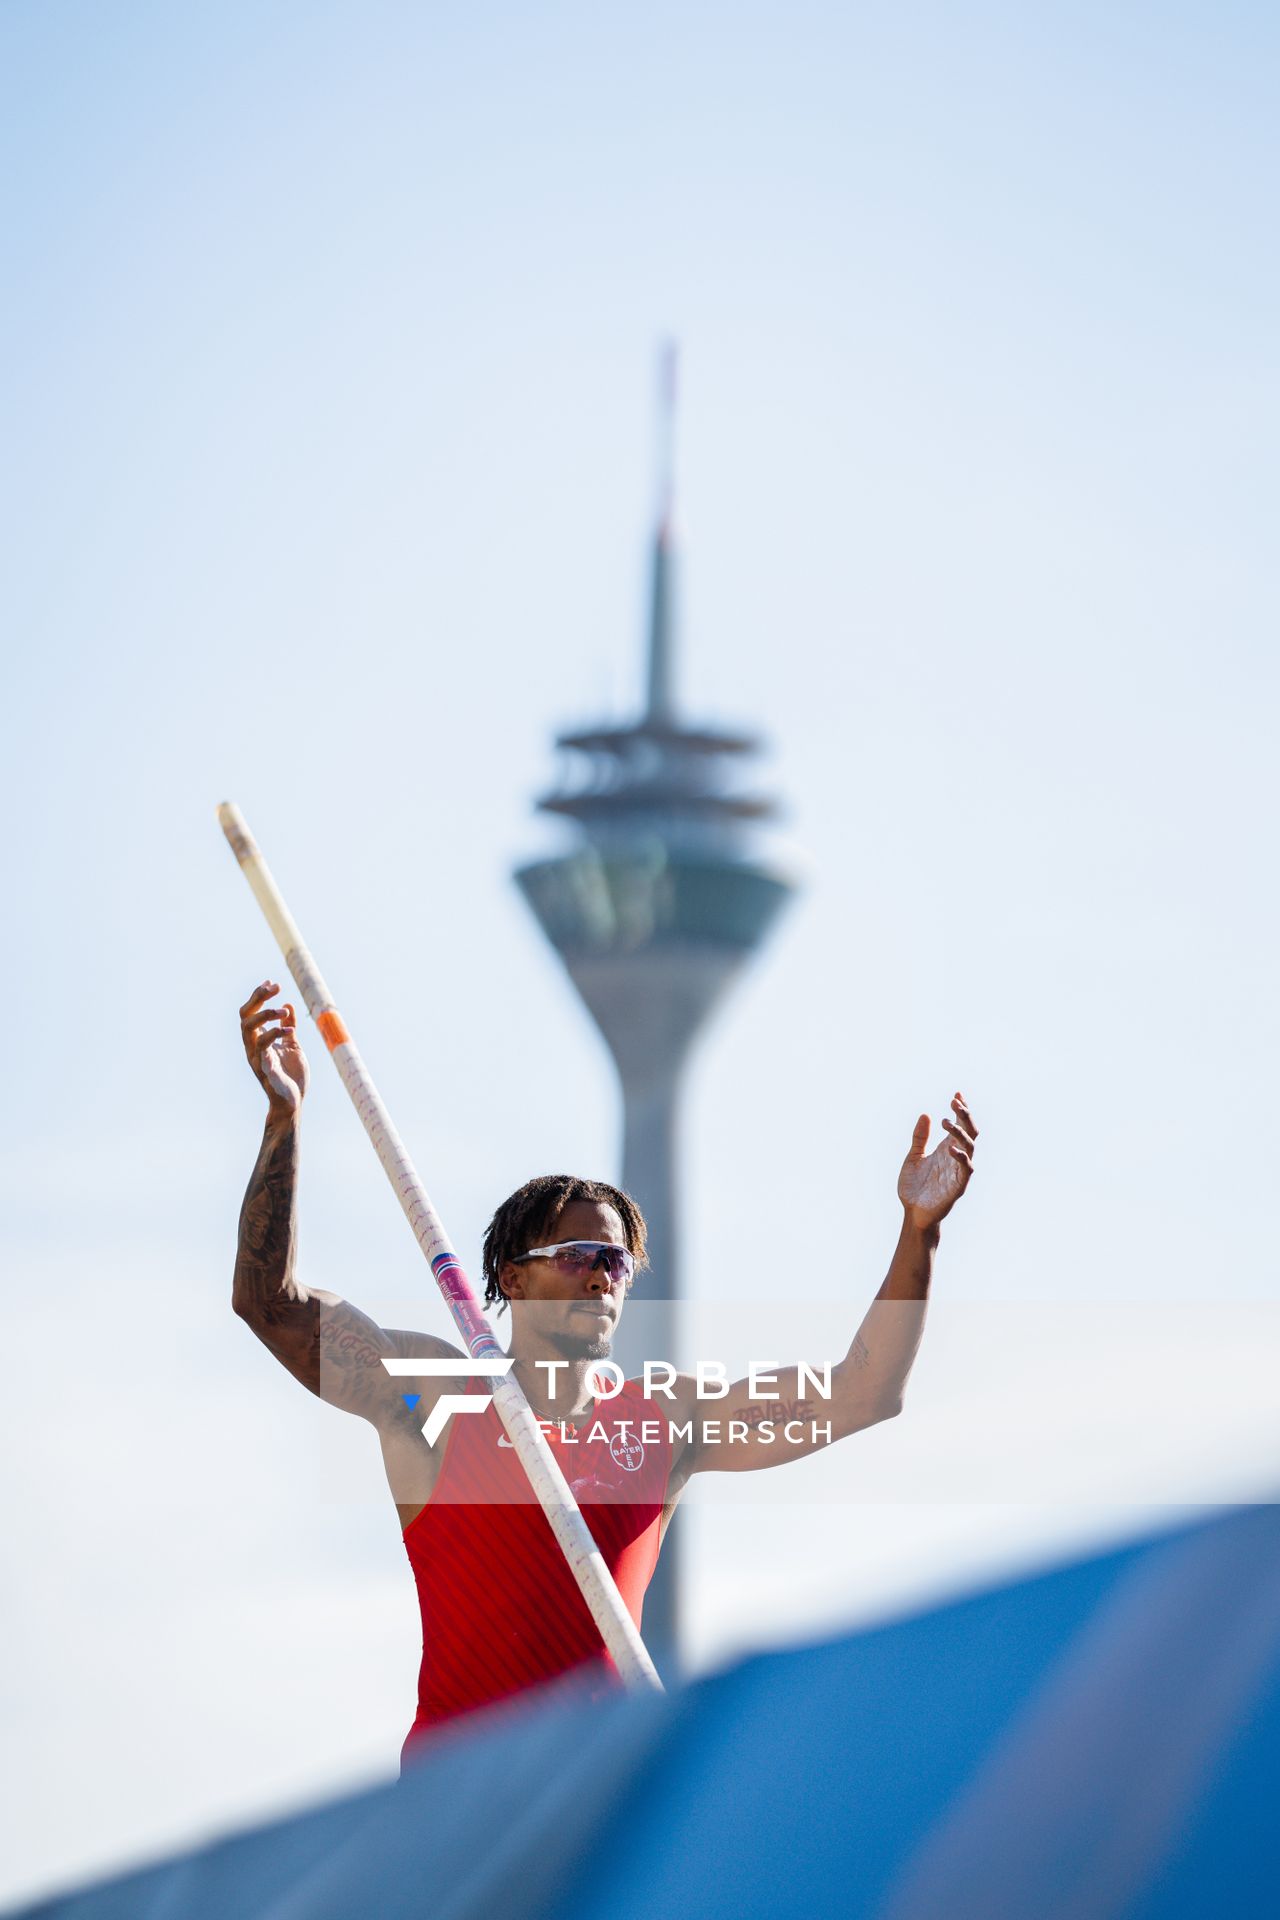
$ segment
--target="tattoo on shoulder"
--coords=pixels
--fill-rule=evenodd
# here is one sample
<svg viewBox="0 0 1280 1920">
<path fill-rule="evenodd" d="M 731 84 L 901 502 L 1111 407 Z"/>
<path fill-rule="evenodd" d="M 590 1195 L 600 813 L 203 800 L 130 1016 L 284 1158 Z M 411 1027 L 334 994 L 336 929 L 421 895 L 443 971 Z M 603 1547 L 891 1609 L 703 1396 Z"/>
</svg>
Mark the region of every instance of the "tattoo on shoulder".
<svg viewBox="0 0 1280 1920">
<path fill-rule="evenodd" d="M 323 1344 L 323 1358 L 328 1363 L 345 1367 L 352 1365 L 381 1367 L 382 1350 L 358 1328 L 345 1327 L 321 1317 L 318 1324 L 317 1341 Z"/>
</svg>

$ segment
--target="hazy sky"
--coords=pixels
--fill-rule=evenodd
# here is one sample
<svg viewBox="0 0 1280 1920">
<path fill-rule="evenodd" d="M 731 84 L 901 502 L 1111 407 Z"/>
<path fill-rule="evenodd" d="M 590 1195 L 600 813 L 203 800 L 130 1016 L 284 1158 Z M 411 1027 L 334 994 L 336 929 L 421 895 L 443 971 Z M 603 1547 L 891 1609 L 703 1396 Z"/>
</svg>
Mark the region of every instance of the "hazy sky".
<svg viewBox="0 0 1280 1920">
<path fill-rule="evenodd" d="M 683 1160 L 690 1352 L 838 1358 L 884 1271 L 897 1229 L 894 1182 L 915 1115 L 964 1088 L 982 1128 L 979 1176 L 943 1238 L 935 1310 L 903 1418 L 789 1473 L 706 1487 L 686 1523 L 692 1660 L 857 1620 L 1101 1537 L 1179 1502 L 1255 1495 L 1274 1487 L 1280 1314 L 1273 1245 L 1275 575 L 1278 24 L 1260 5 L 776 6 L 96 5 L 11 0 L 0 12 L 0 535 L 9 659 L 4 1238 L 11 1334 L 5 1713 L 16 1843 L 0 1896 L 38 1888 L 391 1770 L 413 1710 L 417 1608 L 371 1431 L 308 1399 L 229 1312 L 235 1222 L 263 1105 L 238 1049 L 236 1005 L 280 961 L 213 818 L 223 797 L 242 805 L 468 1264 L 494 1202 L 536 1170 L 617 1171 L 618 1105 L 605 1054 L 508 878 L 514 861 L 558 843 L 530 804 L 553 780 L 555 729 L 636 709 L 654 466 L 654 352 L 664 332 L 680 337 L 681 706 L 690 717 L 761 727 L 803 893 L 706 1043 L 689 1090 Z M 302 1270 L 392 1324 L 448 1331 L 424 1267 L 322 1051 L 314 1047 L 302 1194 Z"/>
</svg>

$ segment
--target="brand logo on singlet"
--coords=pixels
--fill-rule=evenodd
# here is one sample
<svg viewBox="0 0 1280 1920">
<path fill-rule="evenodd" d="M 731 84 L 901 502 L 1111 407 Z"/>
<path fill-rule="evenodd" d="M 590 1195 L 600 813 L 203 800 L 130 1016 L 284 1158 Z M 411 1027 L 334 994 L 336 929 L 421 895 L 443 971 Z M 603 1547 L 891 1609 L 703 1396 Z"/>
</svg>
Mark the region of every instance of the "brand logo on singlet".
<svg viewBox="0 0 1280 1920">
<path fill-rule="evenodd" d="M 618 1431 L 611 1439 L 609 1446 L 610 1454 L 615 1463 L 628 1471 L 637 1471 L 643 1463 L 645 1456 L 645 1448 L 643 1443 Z"/>
</svg>

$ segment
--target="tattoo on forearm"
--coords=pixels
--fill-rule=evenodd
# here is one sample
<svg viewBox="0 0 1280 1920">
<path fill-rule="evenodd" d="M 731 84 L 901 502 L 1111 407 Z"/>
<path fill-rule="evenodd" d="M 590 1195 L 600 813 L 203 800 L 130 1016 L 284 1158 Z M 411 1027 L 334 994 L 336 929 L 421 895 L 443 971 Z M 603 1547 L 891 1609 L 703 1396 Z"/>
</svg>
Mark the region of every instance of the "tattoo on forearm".
<svg viewBox="0 0 1280 1920">
<path fill-rule="evenodd" d="M 869 1349 L 859 1332 L 854 1338 L 850 1356 L 854 1369 L 860 1370 L 868 1365 L 871 1357 Z"/>
<path fill-rule="evenodd" d="M 411 1413 L 381 1364 L 384 1355 L 393 1351 L 392 1338 L 340 1296 L 319 1288 L 309 1288 L 296 1277 L 298 1140 L 296 1129 L 267 1130 L 241 1209 L 232 1303 L 266 1347 L 298 1381 L 327 1402 L 370 1418 L 400 1417 L 412 1427 Z M 442 1344 L 414 1333 L 412 1351 L 430 1352 Z"/>
<path fill-rule="evenodd" d="M 236 1303 L 268 1315 L 285 1300 L 295 1301 L 306 1296 L 300 1295 L 294 1276 L 296 1253 L 296 1219 L 295 1204 L 299 1138 L 294 1127 L 279 1134 L 266 1136 L 246 1192 L 240 1215 L 238 1246 L 233 1285 Z"/>
</svg>

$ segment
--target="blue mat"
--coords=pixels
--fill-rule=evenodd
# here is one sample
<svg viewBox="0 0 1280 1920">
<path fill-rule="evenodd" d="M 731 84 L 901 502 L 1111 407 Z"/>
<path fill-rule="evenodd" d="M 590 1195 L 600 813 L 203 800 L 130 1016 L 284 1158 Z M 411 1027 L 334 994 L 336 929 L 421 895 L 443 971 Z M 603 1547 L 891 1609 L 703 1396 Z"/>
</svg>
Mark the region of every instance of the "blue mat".
<svg viewBox="0 0 1280 1920">
<path fill-rule="evenodd" d="M 21 1911 L 31 1920 L 476 1920 L 509 1915 L 531 1920 L 771 1920 L 1197 1920 L 1273 1920 L 1280 1907 L 1280 1508 L 1253 1505 L 834 1643 L 755 1658 L 665 1698 L 587 1705 L 570 1686 L 459 1726 L 421 1756 L 399 1782 Z"/>
</svg>

